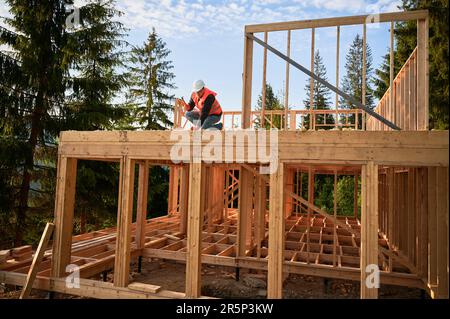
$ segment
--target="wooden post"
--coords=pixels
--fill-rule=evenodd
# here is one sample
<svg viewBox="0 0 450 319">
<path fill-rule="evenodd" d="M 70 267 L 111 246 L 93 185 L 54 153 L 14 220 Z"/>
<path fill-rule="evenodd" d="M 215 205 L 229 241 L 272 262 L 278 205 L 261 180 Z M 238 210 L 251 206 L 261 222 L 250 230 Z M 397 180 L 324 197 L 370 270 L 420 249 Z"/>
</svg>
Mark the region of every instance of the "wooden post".
<svg viewBox="0 0 450 319">
<path fill-rule="evenodd" d="M 185 234 L 186 234 L 187 228 L 188 203 L 189 185 L 189 167 L 185 165 L 181 168 L 180 185 L 180 230 L 179 228 L 180 233 Z"/>
<path fill-rule="evenodd" d="M 436 199 L 437 189 L 437 168 L 433 167 L 429 167 L 428 170 L 428 237 L 428 285 L 430 288 L 432 296 L 435 294 L 437 285 L 437 240 L 438 242 L 437 233 L 437 203 Z"/>
<path fill-rule="evenodd" d="M 394 87 L 394 23 L 392 20 L 390 28 L 390 88 L 390 94 L 389 99 L 390 97 L 389 103 L 391 115 L 390 118 L 391 122 L 397 125 L 397 119 L 395 115 L 396 114 L 395 105 L 395 97 L 396 91 Z M 388 127 L 387 129 L 392 131 L 392 129 Z"/>
<path fill-rule="evenodd" d="M 253 53 L 253 40 L 246 36 L 245 35 L 244 52 L 243 89 L 242 98 L 242 110 L 241 127 L 244 129 L 250 127 L 251 113 L 251 105 L 252 75 Z"/>
<path fill-rule="evenodd" d="M 33 260 L 27 275 L 26 282 L 21 292 L 19 299 L 23 299 L 28 297 L 30 293 L 33 286 L 33 283 L 39 270 L 39 266 L 44 256 L 44 253 L 47 248 L 50 238 L 53 232 L 54 227 L 54 223 L 47 223 L 43 233 L 37 249 L 34 255 Z"/>
<path fill-rule="evenodd" d="M 366 266 L 374 264 L 378 266 L 378 166 L 371 161 L 362 166 L 362 183 L 361 226 L 361 255 L 360 259 L 361 277 L 361 298 L 366 299 L 376 299 L 378 296 L 378 288 L 367 286 L 366 279 L 372 272 L 366 273 Z"/>
<path fill-rule="evenodd" d="M 449 194 L 448 187 L 448 167 L 438 167 L 437 170 L 437 214 L 437 235 L 438 239 L 437 252 L 437 295 L 436 297 L 440 299 L 449 299 L 449 244 L 448 211 L 448 198 Z"/>
<path fill-rule="evenodd" d="M 243 168 L 240 171 L 239 182 L 240 180 L 239 191 L 238 206 L 239 210 L 238 235 L 238 241 L 237 245 L 238 249 L 238 256 L 242 257 L 245 256 L 246 250 L 250 247 L 252 242 L 251 231 L 251 218 L 253 207 L 252 208 L 253 192 L 253 173 L 247 169 Z"/>
<path fill-rule="evenodd" d="M 55 224 L 52 259 L 52 277 L 61 277 L 65 275 L 66 271 L 66 266 L 71 262 L 71 251 L 73 224 L 74 207 L 76 183 L 77 160 L 73 158 L 68 158 L 63 155 L 59 155 L 58 160 L 58 165 L 56 189 L 55 204 Z"/>
<path fill-rule="evenodd" d="M 358 174 L 359 173 L 355 172 L 354 179 L 354 205 L 353 210 L 354 208 L 354 218 L 358 218 L 358 183 L 359 185 L 358 178 Z"/>
<path fill-rule="evenodd" d="M 261 128 L 264 128 L 265 118 L 266 97 L 266 84 L 267 64 L 267 49 L 268 48 L 264 47 L 263 60 L 263 72 L 262 89 L 261 118 Z M 268 32 L 264 32 L 264 42 L 267 43 L 268 41 Z"/>
<path fill-rule="evenodd" d="M 279 163 L 277 171 L 270 176 L 270 196 L 269 219 L 269 237 L 268 260 L 268 282 L 267 297 L 273 299 L 275 298 L 282 299 L 284 249 L 284 216 L 283 212 L 284 206 L 284 168 L 282 163 Z"/>
<path fill-rule="evenodd" d="M 197 298 L 201 296 L 201 239 L 203 215 L 203 204 L 204 194 L 202 191 L 202 181 L 204 181 L 204 167 L 202 163 L 198 162 L 193 162 L 190 164 L 189 187 L 189 197 L 188 222 L 186 271 L 186 284 L 185 293 L 187 298 Z"/>
<path fill-rule="evenodd" d="M 337 220 L 337 170 L 335 170 L 334 173 L 334 180 L 333 199 L 333 206 L 334 220 Z M 337 226 L 335 222 L 333 222 L 333 266 L 336 267 L 336 258 L 337 240 L 337 235 L 336 230 Z"/>
<path fill-rule="evenodd" d="M 255 211 L 256 217 L 255 230 L 255 234 L 257 249 L 257 258 L 261 258 L 261 242 L 264 238 L 265 232 L 265 225 L 266 203 L 266 192 L 265 183 L 264 179 L 257 175 L 256 179 L 255 202 Z"/>
<path fill-rule="evenodd" d="M 362 101 L 361 101 L 364 106 L 366 105 L 366 58 L 367 52 L 366 54 L 367 49 L 366 28 L 366 23 L 364 23 L 363 26 L 363 56 L 362 77 Z M 366 114 L 363 110 L 362 115 L 362 130 L 366 130 Z M 356 128 L 358 128 L 358 113 L 356 110 L 355 114 L 355 118 Z"/>
<path fill-rule="evenodd" d="M 388 198 L 388 204 L 387 202 L 388 210 L 388 237 L 393 244 L 396 244 L 394 236 L 395 232 L 394 230 L 395 222 L 395 203 L 394 199 L 395 195 L 395 190 L 394 186 L 395 176 L 394 168 L 390 166 L 387 170 L 387 176 Z M 393 258 L 389 257 L 389 271 L 392 271 L 392 259 Z"/>
<path fill-rule="evenodd" d="M 285 186 L 290 192 L 294 192 L 294 169 L 290 168 L 286 168 L 285 171 L 286 186 Z M 293 199 L 290 195 L 290 194 L 286 192 L 285 194 L 285 198 L 284 203 L 285 201 L 285 207 L 284 211 L 285 215 L 285 218 L 288 218 L 293 212 Z"/>
<path fill-rule="evenodd" d="M 289 73 L 290 63 L 286 61 L 286 69 L 285 86 L 284 113 L 285 118 L 284 125 L 284 129 L 288 131 L 288 124 L 287 126 L 288 120 L 288 112 L 289 92 Z M 290 48 L 291 36 L 291 32 L 292 31 L 288 30 L 287 37 L 287 57 L 290 57 Z"/>
<path fill-rule="evenodd" d="M 224 182 L 224 171 L 223 167 L 212 167 L 212 177 L 211 184 L 212 182 L 211 193 L 212 215 L 215 220 L 222 220 L 222 216 L 224 207 L 221 203 L 223 202 Z"/>
<path fill-rule="evenodd" d="M 315 179 L 314 175 L 314 171 L 311 166 L 308 169 L 308 201 L 309 203 L 314 205 L 314 179 Z M 312 210 L 310 206 L 308 207 L 307 220 L 307 262 L 309 265 L 310 261 L 310 226 L 311 228 Z"/>
<path fill-rule="evenodd" d="M 131 227 L 133 211 L 134 174 L 135 170 L 135 160 L 130 159 L 128 156 L 124 156 L 121 160 L 121 176 L 119 188 L 119 192 L 120 196 L 118 204 L 117 226 L 116 250 L 114 272 L 114 285 L 118 287 L 125 287 L 128 285 L 130 264 L 131 240 Z"/>
<path fill-rule="evenodd" d="M 417 119 L 417 126 L 418 130 L 429 130 L 429 125 L 428 121 L 429 115 L 429 51 L 428 18 L 417 21 L 417 106 L 418 110 Z"/>
<path fill-rule="evenodd" d="M 136 214 L 136 244 L 138 249 L 144 248 L 145 242 L 145 229 L 147 218 L 148 189 L 149 172 L 149 168 L 148 161 L 146 160 L 139 163 L 138 189 L 137 203 Z"/>
<path fill-rule="evenodd" d="M 310 81 L 310 118 L 309 129 L 315 130 L 315 124 L 314 105 L 314 80 L 311 76 Z M 310 72 L 314 74 L 314 55 L 315 47 L 314 49 L 315 43 L 315 29 L 313 28 L 310 30 L 312 31 L 311 36 L 311 61 Z"/>
<path fill-rule="evenodd" d="M 296 112 L 293 110 L 292 110 L 288 113 L 290 113 L 289 118 L 290 116 L 290 120 L 289 129 L 292 130 L 296 130 Z"/>
<path fill-rule="evenodd" d="M 336 52 L 336 87 L 339 88 L 339 67 L 340 63 L 339 59 L 340 47 L 340 26 L 337 26 L 337 33 Z M 337 129 L 339 119 L 338 110 L 339 100 L 339 96 L 336 92 L 335 101 L 336 114 L 335 117 L 335 126 Z"/>
<path fill-rule="evenodd" d="M 428 170 L 428 251 L 428 286 L 430 289 L 432 298 L 439 298 L 448 299 L 448 243 L 448 167 L 429 167 Z"/>
<path fill-rule="evenodd" d="M 175 166 L 170 166 L 169 184 L 168 213 L 170 214 L 176 212 L 177 212 L 178 208 L 177 209 L 178 203 L 179 181 L 179 168 Z"/>
</svg>

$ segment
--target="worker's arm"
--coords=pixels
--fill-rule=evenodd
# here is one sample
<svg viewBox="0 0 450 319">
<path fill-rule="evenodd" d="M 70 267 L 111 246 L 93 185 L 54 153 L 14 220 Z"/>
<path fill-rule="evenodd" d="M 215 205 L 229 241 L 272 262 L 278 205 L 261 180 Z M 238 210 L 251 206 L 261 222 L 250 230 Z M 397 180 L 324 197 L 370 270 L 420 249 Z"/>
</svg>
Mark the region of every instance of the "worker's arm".
<svg viewBox="0 0 450 319">
<path fill-rule="evenodd" d="M 214 104 L 215 99 L 214 95 L 210 94 L 205 100 L 203 108 L 201 114 L 201 118 L 200 118 L 202 126 L 204 121 L 208 116 L 209 115 L 213 102 Z"/>
<path fill-rule="evenodd" d="M 192 111 L 195 106 L 195 104 L 192 98 L 190 98 L 190 100 L 188 104 L 187 103 L 187 107 L 186 111 Z"/>
</svg>

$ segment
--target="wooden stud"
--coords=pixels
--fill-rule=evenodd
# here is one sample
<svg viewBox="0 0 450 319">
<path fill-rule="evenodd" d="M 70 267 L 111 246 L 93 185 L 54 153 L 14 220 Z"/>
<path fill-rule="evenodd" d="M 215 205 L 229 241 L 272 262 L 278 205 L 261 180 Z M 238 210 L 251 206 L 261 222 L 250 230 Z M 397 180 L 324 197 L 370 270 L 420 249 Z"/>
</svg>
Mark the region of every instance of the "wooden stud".
<svg viewBox="0 0 450 319">
<path fill-rule="evenodd" d="M 417 25 L 417 102 L 418 112 L 417 119 L 418 123 L 417 126 L 418 130 L 429 130 L 429 125 L 428 121 L 429 115 L 429 52 L 428 18 L 418 20 Z"/>
<path fill-rule="evenodd" d="M 353 204 L 354 218 L 358 218 L 358 192 L 359 182 L 359 178 L 358 174 L 355 174 L 354 177 L 354 202 Z"/>
<path fill-rule="evenodd" d="M 239 200 L 238 205 L 239 209 L 238 236 L 238 256 L 245 256 L 247 248 L 248 250 L 252 244 L 251 227 L 251 221 L 253 209 L 252 204 L 253 196 L 253 180 L 254 176 L 249 170 L 245 169 L 240 169 L 239 182 L 240 184 L 239 189 Z"/>
<path fill-rule="evenodd" d="M 180 230 L 179 230 L 181 234 L 186 234 L 187 230 L 188 203 L 189 191 L 189 166 L 184 165 L 181 169 L 180 184 Z"/>
<path fill-rule="evenodd" d="M 432 291 L 436 291 L 437 283 L 438 283 L 437 276 L 437 245 L 438 241 L 437 230 L 437 202 L 436 198 L 437 190 L 437 179 L 438 179 L 436 167 L 429 167 L 428 170 L 428 237 L 429 235 L 428 242 L 428 285 Z"/>
<path fill-rule="evenodd" d="M 71 256 L 71 242 L 72 238 L 73 222 L 75 195 L 77 168 L 77 160 L 73 158 L 69 158 L 63 155 L 59 155 L 58 160 L 58 166 L 55 201 L 55 233 L 53 243 L 52 274 L 53 277 L 61 277 L 65 275 L 66 271 L 66 266 L 70 264 Z"/>
<path fill-rule="evenodd" d="M 262 91 L 261 112 L 261 126 L 263 129 L 265 122 L 265 117 L 266 97 L 266 84 L 267 64 L 267 48 L 264 47 L 263 52 L 263 70 Z M 264 32 L 264 42 L 268 44 L 268 32 Z"/>
<path fill-rule="evenodd" d="M 256 179 L 255 202 L 255 212 L 256 216 L 255 233 L 257 249 L 257 258 L 261 258 L 261 243 L 265 236 L 265 226 L 266 204 L 266 192 L 265 181 L 258 175 Z"/>
<path fill-rule="evenodd" d="M 29 296 L 40 265 L 42 260 L 44 256 L 44 253 L 47 248 L 50 238 L 53 232 L 54 227 L 54 223 L 47 223 L 36 251 L 26 279 L 25 284 L 18 299 L 23 299 Z"/>
<path fill-rule="evenodd" d="M 390 97 L 389 104 L 391 112 L 390 120 L 394 123 L 397 123 L 397 119 L 395 116 L 395 97 L 394 76 L 394 22 L 392 21 L 390 25 Z M 390 128 L 386 128 L 389 129 L 390 131 Z"/>
<path fill-rule="evenodd" d="M 310 112 L 309 129 L 311 130 L 315 130 L 315 116 L 313 112 L 314 108 L 314 80 L 311 76 L 310 81 Z M 315 30 L 313 27 L 311 30 L 311 55 L 310 60 L 311 58 L 310 68 L 310 72 L 314 74 L 314 61 L 315 47 L 314 49 L 315 43 Z"/>
<path fill-rule="evenodd" d="M 138 249 L 144 248 L 145 242 L 145 230 L 147 218 L 148 189 L 149 173 L 149 169 L 148 160 L 139 163 L 138 188 L 137 202 L 136 213 L 136 244 Z"/>
<path fill-rule="evenodd" d="M 205 169 L 202 163 L 198 162 L 191 162 L 189 172 L 190 172 L 189 183 L 188 222 L 186 270 L 186 284 L 185 293 L 187 298 L 197 298 L 201 296 L 201 233 L 203 217 L 203 207 L 204 195 L 202 191 L 202 179 L 204 181 Z"/>
<path fill-rule="evenodd" d="M 268 282 L 267 297 L 271 299 L 281 299 L 282 297 L 283 280 L 284 242 L 284 216 L 283 212 L 284 206 L 284 168 L 282 163 L 279 163 L 277 171 L 270 176 L 270 195 L 269 218 L 269 237 L 268 270 Z"/>
<path fill-rule="evenodd" d="M 288 111 L 289 105 L 288 107 L 289 97 L 289 72 L 290 66 L 289 62 L 286 62 L 286 68 L 285 87 L 284 108 L 284 120 L 285 118 L 284 129 L 288 130 L 287 120 L 288 118 Z M 291 32 L 292 31 L 288 30 L 287 35 L 287 57 L 290 57 L 290 48 L 291 36 Z M 266 47 L 265 50 L 267 50 Z"/>
<path fill-rule="evenodd" d="M 314 205 L 314 185 L 315 175 L 313 170 L 311 166 L 308 169 L 308 202 L 312 205 Z M 311 223 L 312 215 L 311 217 L 312 212 L 313 212 L 311 207 L 309 205 L 308 209 L 307 218 L 307 262 L 309 265 L 310 261 L 310 231 Z"/>
<path fill-rule="evenodd" d="M 334 218 L 336 221 L 337 217 L 337 171 L 335 171 L 334 174 L 334 180 L 333 199 L 333 208 Z M 336 258 L 337 240 L 337 235 L 336 230 L 337 226 L 334 222 L 333 225 L 333 266 L 336 267 Z"/>
<path fill-rule="evenodd" d="M 436 298 L 443 299 L 449 299 L 449 294 L 448 287 L 449 281 L 449 245 L 448 210 L 448 167 L 437 167 L 437 187 L 436 206 L 437 236 L 438 240 L 437 245 L 437 293 Z"/>
<path fill-rule="evenodd" d="M 362 98 L 361 102 L 365 107 L 366 103 L 366 62 L 367 50 L 366 23 L 364 23 L 363 26 L 363 52 L 362 79 Z M 362 111 L 362 130 L 366 130 L 366 113 Z M 359 117 L 355 116 L 356 127 L 358 127 L 358 118 Z"/>
<path fill-rule="evenodd" d="M 361 298 L 376 299 L 378 296 L 378 288 L 371 287 L 367 287 L 366 282 L 368 275 L 366 272 L 366 266 L 373 264 L 378 265 L 378 166 L 371 161 L 362 166 L 362 189 L 361 232 L 361 255 L 360 259 L 361 277 Z"/>
<path fill-rule="evenodd" d="M 117 287 L 125 287 L 128 285 L 130 264 L 131 229 L 133 210 L 134 175 L 135 169 L 135 160 L 131 159 L 127 156 L 124 156 L 121 161 L 121 171 L 122 171 L 119 189 L 119 193 L 121 194 L 120 201 L 118 202 L 117 225 L 117 229 L 116 252 L 114 270 L 114 285 Z"/>
<path fill-rule="evenodd" d="M 251 102 L 252 80 L 252 75 L 253 53 L 253 40 L 246 36 L 244 38 L 244 57 L 243 84 L 242 103 L 241 126 L 243 128 L 249 128 L 251 119 Z"/>
<path fill-rule="evenodd" d="M 336 50 L 336 87 L 339 88 L 339 67 L 340 63 L 339 59 L 340 53 L 340 26 L 337 26 L 337 31 Z M 335 101 L 336 114 L 335 117 L 335 127 L 339 126 L 338 125 L 339 119 L 338 111 L 339 101 L 339 96 L 336 92 Z"/>
</svg>

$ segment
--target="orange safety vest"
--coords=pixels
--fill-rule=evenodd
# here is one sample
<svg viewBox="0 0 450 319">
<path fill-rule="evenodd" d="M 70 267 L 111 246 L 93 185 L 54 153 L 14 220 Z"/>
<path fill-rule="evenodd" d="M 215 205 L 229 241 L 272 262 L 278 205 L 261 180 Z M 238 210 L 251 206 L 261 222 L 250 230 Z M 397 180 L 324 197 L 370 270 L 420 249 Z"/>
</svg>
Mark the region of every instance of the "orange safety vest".
<svg viewBox="0 0 450 319">
<path fill-rule="evenodd" d="M 203 108 L 206 98 L 211 94 L 215 97 L 217 94 L 214 92 L 205 87 L 204 86 L 204 91 L 203 96 L 199 98 L 196 92 L 192 93 L 191 97 L 194 102 L 196 106 L 200 111 L 201 112 Z M 216 98 L 215 99 L 211 107 L 209 115 L 220 115 L 222 114 L 222 110 L 220 105 Z"/>
</svg>

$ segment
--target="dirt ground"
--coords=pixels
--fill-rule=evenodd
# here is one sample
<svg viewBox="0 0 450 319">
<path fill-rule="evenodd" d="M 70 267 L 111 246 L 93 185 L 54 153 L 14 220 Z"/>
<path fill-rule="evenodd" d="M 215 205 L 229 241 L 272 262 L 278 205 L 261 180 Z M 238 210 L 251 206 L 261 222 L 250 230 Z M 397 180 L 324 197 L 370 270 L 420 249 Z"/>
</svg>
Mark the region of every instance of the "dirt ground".
<svg viewBox="0 0 450 319">
<path fill-rule="evenodd" d="M 239 281 L 236 280 L 236 273 L 234 268 L 209 265 L 202 265 L 202 294 L 211 297 L 232 299 L 239 298 L 246 298 L 257 299 L 266 298 L 267 278 L 265 273 L 255 271 L 241 270 L 239 274 Z M 283 297 L 287 299 L 359 299 L 359 282 L 345 280 L 329 279 L 292 274 L 284 281 Z M 184 292 L 185 288 L 185 265 L 172 261 L 154 260 L 150 262 L 142 262 L 142 272 L 138 273 L 136 264 L 131 264 L 130 282 L 134 281 L 161 286 L 163 289 Z M 419 289 L 385 285 L 381 285 L 379 292 L 379 299 L 415 299 L 428 298 Z M 4 287 L 0 286 L 0 298 L 14 299 L 19 297 L 20 291 L 10 287 Z M 41 291 L 32 290 L 31 298 L 48 298 L 48 293 Z M 80 297 L 58 294 L 54 294 L 53 298 L 80 298 Z M 108 273 L 108 281 L 112 281 L 112 273 Z"/>
</svg>

